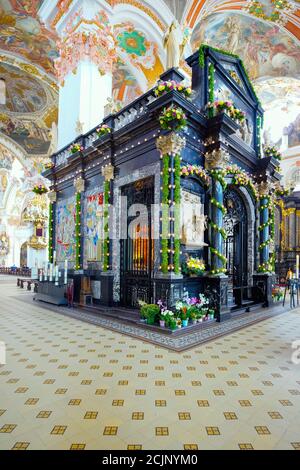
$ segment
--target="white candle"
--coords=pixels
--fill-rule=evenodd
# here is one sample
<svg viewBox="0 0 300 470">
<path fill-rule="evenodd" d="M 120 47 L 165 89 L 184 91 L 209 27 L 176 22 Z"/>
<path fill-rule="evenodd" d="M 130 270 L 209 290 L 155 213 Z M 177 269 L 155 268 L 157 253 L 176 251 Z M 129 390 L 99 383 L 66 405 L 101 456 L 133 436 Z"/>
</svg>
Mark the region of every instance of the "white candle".
<svg viewBox="0 0 300 470">
<path fill-rule="evenodd" d="M 49 280 L 48 279 L 48 265 L 47 263 L 45 270 L 45 281 Z"/>
<path fill-rule="evenodd" d="M 54 250 L 53 253 L 53 263 L 55 267 L 56 264 L 56 250 Z"/>
<path fill-rule="evenodd" d="M 296 255 L 296 279 L 299 279 L 299 255 Z"/>
<path fill-rule="evenodd" d="M 43 270 L 44 269 L 40 268 L 39 275 L 39 281 L 42 282 L 43 278 Z"/>
<path fill-rule="evenodd" d="M 49 281 L 52 282 L 53 274 L 53 265 L 54 264 L 50 263 L 49 276 Z"/>
<path fill-rule="evenodd" d="M 58 266 L 55 266 L 55 284 L 57 287 L 58 283 L 58 276 L 59 272 L 58 270 Z"/>
<path fill-rule="evenodd" d="M 65 260 L 64 273 L 64 283 L 66 286 L 67 282 L 68 266 L 68 259 Z"/>
</svg>

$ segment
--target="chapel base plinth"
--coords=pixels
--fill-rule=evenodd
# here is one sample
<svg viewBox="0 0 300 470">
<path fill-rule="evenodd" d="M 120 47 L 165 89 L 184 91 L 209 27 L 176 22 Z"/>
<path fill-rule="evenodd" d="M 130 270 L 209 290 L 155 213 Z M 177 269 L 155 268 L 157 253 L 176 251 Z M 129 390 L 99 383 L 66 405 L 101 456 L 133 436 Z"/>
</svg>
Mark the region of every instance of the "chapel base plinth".
<svg viewBox="0 0 300 470">
<path fill-rule="evenodd" d="M 210 301 L 210 305 L 215 309 L 215 316 L 218 322 L 220 322 L 231 318 L 231 314 L 230 310 L 228 306 L 228 277 L 224 275 L 209 275 L 203 277 L 204 281 L 204 294 L 208 297 Z"/>
<path fill-rule="evenodd" d="M 168 274 L 161 274 L 153 280 L 153 291 L 155 303 L 156 301 L 161 300 L 167 304 L 168 308 L 175 307 L 176 302 L 182 300 L 184 296 L 188 294 L 189 297 L 198 297 L 199 293 L 203 293 L 204 288 L 203 277 L 184 277 L 181 275 L 177 275 L 173 273 Z"/>
<path fill-rule="evenodd" d="M 264 307 L 268 307 L 273 305 L 272 290 L 275 283 L 275 275 L 270 273 L 258 273 L 253 275 L 253 298 L 257 303 L 262 302 Z"/>
</svg>

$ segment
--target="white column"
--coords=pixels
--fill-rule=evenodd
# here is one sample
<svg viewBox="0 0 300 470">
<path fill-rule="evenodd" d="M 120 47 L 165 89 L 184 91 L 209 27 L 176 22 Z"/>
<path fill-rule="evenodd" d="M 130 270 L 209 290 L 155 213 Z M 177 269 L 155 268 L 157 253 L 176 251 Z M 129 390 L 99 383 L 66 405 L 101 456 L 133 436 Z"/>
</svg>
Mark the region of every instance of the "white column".
<svg viewBox="0 0 300 470">
<path fill-rule="evenodd" d="M 85 133 L 100 123 L 104 117 L 104 108 L 108 98 L 112 97 L 112 74 L 101 75 L 96 65 L 88 60 L 85 60 L 78 63 L 76 75 L 71 72 L 65 77 L 64 86 L 60 86 L 59 95 L 58 139 L 58 149 L 62 148 L 76 138 L 80 132 L 78 128 L 78 122 L 82 125 L 81 132 Z"/>
</svg>

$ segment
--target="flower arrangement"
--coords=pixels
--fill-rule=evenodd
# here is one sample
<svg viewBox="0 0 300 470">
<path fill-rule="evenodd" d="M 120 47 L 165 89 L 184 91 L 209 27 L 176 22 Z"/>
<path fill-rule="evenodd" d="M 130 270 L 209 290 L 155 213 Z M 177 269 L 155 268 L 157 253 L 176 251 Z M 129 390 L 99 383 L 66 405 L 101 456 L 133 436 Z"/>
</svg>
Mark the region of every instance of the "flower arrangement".
<svg viewBox="0 0 300 470">
<path fill-rule="evenodd" d="M 264 153 L 266 157 L 273 157 L 278 160 L 280 160 L 282 159 L 282 155 L 281 154 L 277 148 L 276 146 L 264 146 Z"/>
<path fill-rule="evenodd" d="M 182 109 L 176 106 L 171 106 L 167 108 L 164 108 L 162 112 L 159 117 L 159 120 L 161 128 L 165 130 L 176 130 L 178 131 L 183 129 L 186 125 L 186 116 Z"/>
<path fill-rule="evenodd" d="M 158 324 L 162 327 L 168 328 L 172 330 L 179 328 L 188 326 L 190 320 L 194 325 L 196 322 L 200 322 L 214 318 L 214 310 L 209 308 L 209 301 L 202 293 L 197 297 L 189 298 L 187 292 L 183 299 L 183 300 L 176 302 L 175 308 L 175 312 L 167 308 L 166 304 L 162 300 L 158 300 L 157 304 L 148 304 L 142 301 L 139 302 L 141 319 L 151 325 Z"/>
<path fill-rule="evenodd" d="M 188 176 L 195 175 L 199 177 L 203 182 L 205 186 L 209 186 L 210 180 L 209 176 L 205 169 L 199 166 L 195 165 L 187 165 L 182 167 L 181 168 L 181 176 L 185 177 Z"/>
<path fill-rule="evenodd" d="M 72 154 L 74 154 L 78 152 L 83 151 L 83 147 L 79 144 L 77 143 L 75 143 L 71 145 L 70 150 Z"/>
<path fill-rule="evenodd" d="M 187 98 L 191 97 L 192 91 L 190 87 L 187 87 L 181 83 L 179 83 L 173 80 L 169 80 L 171 81 L 163 81 L 159 82 L 155 90 L 155 95 L 158 97 L 162 96 L 162 95 L 171 91 L 175 90 L 182 94 L 185 98 Z"/>
<path fill-rule="evenodd" d="M 245 119 L 245 113 L 234 106 L 232 102 L 228 100 L 229 101 L 216 101 L 212 103 L 208 102 L 207 109 L 213 109 L 215 115 L 223 112 L 226 112 L 231 118 L 240 122 L 241 124 Z"/>
<path fill-rule="evenodd" d="M 45 186 L 40 184 L 41 185 L 35 185 L 32 190 L 35 194 L 39 194 L 40 195 L 44 194 L 48 192 L 48 190 Z"/>
<path fill-rule="evenodd" d="M 272 297 L 274 301 L 279 301 L 283 300 L 284 294 L 284 292 L 282 288 L 280 287 L 274 287 L 272 290 Z"/>
<path fill-rule="evenodd" d="M 186 261 L 182 264 L 182 273 L 186 274 L 187 275 L 193 275 L 200 276 L 204 273 L 205 269 L 205 265 L 203 260 L 195 257 L 188 257 Z"/>
<path fill-rule="evenodd" d="M 45 169 L 51 169 L 55 167 L 53 166 L 55 166 L 53 162 L 49 162 L 44 165 Z"/>
<path fill-rule="evenodd" d="M 102 125 L 96 129 L 96 133 L 98 134 L 98 137 L 101 137 L 111 133 L 111 129 L 108 125 L 104 124 Z"/>
</svg>

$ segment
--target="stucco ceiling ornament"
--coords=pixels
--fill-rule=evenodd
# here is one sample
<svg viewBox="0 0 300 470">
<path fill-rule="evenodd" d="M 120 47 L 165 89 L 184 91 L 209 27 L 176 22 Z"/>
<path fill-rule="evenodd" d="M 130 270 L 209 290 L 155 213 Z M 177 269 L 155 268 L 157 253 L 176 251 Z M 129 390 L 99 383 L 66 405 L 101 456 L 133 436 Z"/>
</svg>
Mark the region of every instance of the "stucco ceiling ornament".
<svg viewBox="0 0 300 470">
<path fill-rule="evenodd" d="M 80 61 L 87 59 L 96 64 L 101 74 L 111 73 L 113 65 L 116 61 L 117 57 L 113 32 L 106 13 L 102 10 L 98 12 L 91 21 L 83 17 L 81 8 L 71 16 L 63 33 L 63 38 L 58 43 L 59 56 L 55 61 L 55 67 L 58 80 L 62 86 L 65 78 L 70 72 L 76 73 L 77 67 Z"/>
<path fill-rule="evenodd" d="M 217 168 L 224 168 L 228 164 L 230 160 L 230 156 L 227 150 L 223 149 L 219 148 L 221 149 L 216 149 L 212 151 L 205 154 L 205 168 L 209 170 Z"/>
<path fill-rule="evenodd" d="M 269 5 L 267 5 L 263 2 L 258 1 L 254 0 L 250 0 L 245 7 L 248 13 L 256 17 L 264 20 L 273 22 L 281 25 L 285 25 L 290 19 L 283 13 L 291 13 L 296 10 L 297 10 L 297 6 L 287 0 L 270 0 Z"/>
</svg>

